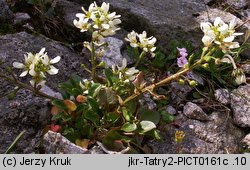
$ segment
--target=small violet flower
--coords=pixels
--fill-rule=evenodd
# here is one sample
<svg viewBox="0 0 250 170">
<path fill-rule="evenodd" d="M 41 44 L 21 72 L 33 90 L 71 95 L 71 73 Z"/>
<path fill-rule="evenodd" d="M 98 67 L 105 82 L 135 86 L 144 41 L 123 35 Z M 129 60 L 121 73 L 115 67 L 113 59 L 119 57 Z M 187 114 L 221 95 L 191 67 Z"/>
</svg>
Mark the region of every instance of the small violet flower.
<svg viewBox="0 0 250 170">
<path fill-rule="evenodd" d="M 188 65 L 188 61 L 186 57 L 188 56 L 188 54 L 186 48 L 178 48 L 177 46 L 177 48 L 179 52 L 179 56 L 181 56 L 177 58 L 177 63 L 178 67 L 182 67 L 180 68 L 184 67 L 187 63 Z"/>
</svg>

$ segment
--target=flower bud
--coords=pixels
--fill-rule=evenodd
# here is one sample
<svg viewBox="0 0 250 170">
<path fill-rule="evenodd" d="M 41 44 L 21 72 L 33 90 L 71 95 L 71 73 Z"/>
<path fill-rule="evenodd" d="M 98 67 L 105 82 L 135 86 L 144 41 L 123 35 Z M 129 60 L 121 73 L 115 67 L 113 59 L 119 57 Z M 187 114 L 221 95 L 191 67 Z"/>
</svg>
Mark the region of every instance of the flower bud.
<svg viewBox="0 0 250 170">
<path fill-rule="evenodd" d="M 61 126 L 57 125 L 56 126 L 53 122 L 50 126 L 51 131 L 55 132 L 59 132 L 61 130 Z"/>
<path fill-rule="evenodd" d="M 209 64 L 207 63 L 206 63 L 202 65 L 203 68 L 208 69 L 209 68 Z"/>
<path fill-rule="evenodd" d="M 82 95 L 78 95 L 76 98 L 76 100 L 77 102 L 82 103 L 86 102 L 87 98 L 87 97 Z"/>
<path fill-rule="evenodd" d="M 218 57 L 216 60 L 215 58 L 215 63 L 216 65 L 220 65 L 221 63 L 221 61 Z"/>
<path fill-rule="evenodd" d="M 211 60 L 211 56 L 204 56 L 203 60 L 204 59 L 207 63 L 208 62 Z"/>
<path fill-rule="evenodd" d="M 189 85 L 192 87 L 194 87 L 198 85 L 196 81 L 192 80 L 190 82 L 189 80 Z"/>
<path fill-rule="evenodd" d="M 98 66 L 101 67 L 105 67 L 105 62 L 103 61 L 101 61 Z"/>
<path fill-rule="evenodd" d="M 179 79 L 178 82 L 180 85 L 184 85 L 185 83 L 186 82 L 182 79 Z"/>
</svg>

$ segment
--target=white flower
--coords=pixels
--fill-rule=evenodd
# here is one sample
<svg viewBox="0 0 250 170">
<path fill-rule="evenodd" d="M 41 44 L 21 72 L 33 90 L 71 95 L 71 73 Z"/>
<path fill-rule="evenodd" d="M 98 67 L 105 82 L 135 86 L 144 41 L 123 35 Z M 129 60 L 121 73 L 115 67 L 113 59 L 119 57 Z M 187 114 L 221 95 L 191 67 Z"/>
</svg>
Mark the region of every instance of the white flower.
<svg viewBox="0 0 250 170">
<path fill-rule="evenodd" d="M 144 52 L 149 53 L 154 57 L 154 52 L 156 49 L 156 47 L 154 46 L 156 42 L 157 41 L 155 37 L 151 36 L 152 37 L 147 38 L 147 34 L 146 31 L 143 31 L 142 34 L 139 34 L 134 31 L 133 31 L 126 36 L 128 37 L 124 39 L 129 42 L 130 42 L 131 47 L 137 47 L 141 48 Z"/>
<path fill-rule="evenodd" d="M 201 29 L 204 33 L 204 37 L 202 39 L 203 44 L 208 47 L 212 45 L 212 43 L 219 45 L 223 52 L 226 53 L 232 49 L 240 47 L 238 42 L 233 42 L 236 36 L 242 35 L 244 33 L 235 33 L 235 29 L 234 28 L 236 25 L 236 20 L 234 19 L 230 21 L 229 25 L 223 22 L 220 17 L 217 17 L 215 20 L 213 26 L 211 23 L 207 22 L 202 22 L 200 25 Z"/>
<path fill-rule="evenodd" d="M 235 82 L 239 85 L 245 83 L 246 83 L 246 77 L 242 69 L 238 68 L 237 68 L 233 70 L 232 75 L 234 78 L 235 76 Z"/>
<path fill-rule="evenodd" d="M 129 42 L 130 42 L 130 46 L 136 48 L 134 47 L 138 47 L 137 33 L 134 31 L 133 31 L 126 36 L 128 37 L 124 39 Z"/>
<path fill-rule="evenodd" d="M 235 78 L 235 81 L 238 85 L 246 83 L 246 79 L 245 74 L 242 74 L 238 76 Z"/>
<path fill-rule="evenodd" d="M 87 16 L 81 13 L 77 13 L 79 14 L 76 14 L 76 17 L 80 18 L 79 19 L 77 22 L 76 18 L 73 22 L 75 26 L 81 30 L 81 32 L 83 32 L 88 31 L 91 25 L 89 22 L 88 24 L 89 18 L 84 18 Z"/>
<path fill-rule="evenodd" d="M 15 62 L 13 63 L 13 67 L 20 69 L 24 69 L 25 70 L 21 73 L 20 77 L 24 77 L 25 76 L 29 73 L 32 77 L 32 80 L 29 82 L 33 85 L 32 86 L 36 85 L 40 85 L 42 86 L 44 85 L 46 81 L 43 79 L 46 78 L 46 73 L 53 75 L 58 73 L 58 69 L 53 66 L 52 64 L 54 64 L 60 61 L 61 57 L 59 56 L 55 57 L 54 59 L 50 59 L 45 51 L 45 48 L 42 48 L 39 53 L 34 54 L 30 53 L 25 54 L 24 56 L 25 60 L 24 65 L 23 63 Z"/>
<path fill-rule="evenodd" d="M 108 3 L 103 2 L 101 6 L 99 7 L 94 1 L 89 7 L 88 11 L 86 11 L 83 7 L 82 9 L 84 13 L 77 13 L 76 16 L 80 19 L 78 20 L 74 19 L 73 24 L 83 32 L 88 31 L 89 29 L 93 30 L 93 32 L 92 37 L 94 41 L 100 41 L 103 37 L 107 36 L 114 35 L 116 31 L 120 29 L 116 26 L 121 23 L 120 16 L 121 15 L 116 15 L 115 11 L 111 13 L 109 11 L 110 4 Z"/>
<path fill-rule="evenodd" d="M 128 82 L 134 80 L 136 76 L 137 73 L 139 73 L 139 70 L 135 69 L 135 67 L 127 68 L 127 62 L 126 58 L 123 58 L 121 67 L 117 65 L 112 65 L 112 68 L 113 72 L 117 73 L 119 75 L 119 79 L 123 80 L 124 82 Z M 117 67 L 118 69 L 118 70 L 116 69 Z"/>
</svg>

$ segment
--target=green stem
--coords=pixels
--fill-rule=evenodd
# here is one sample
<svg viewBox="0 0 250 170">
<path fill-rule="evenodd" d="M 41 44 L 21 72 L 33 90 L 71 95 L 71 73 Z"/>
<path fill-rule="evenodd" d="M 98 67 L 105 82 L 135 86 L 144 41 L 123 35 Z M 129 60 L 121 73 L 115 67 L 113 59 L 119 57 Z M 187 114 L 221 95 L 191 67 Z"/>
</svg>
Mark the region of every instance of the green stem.
<svg viewBox="0 0 250 170">
<path fill-rule="evenodd" d="M 134 66 L 136 68 L 142 59 L 144 57 L 145 53 L 146 52 L 142 51 L 136 62 Z"/>
<path fill-rule="evenodd" d="M 93 42 L 90 44 L 92 44 L 91 47 L 91 58 L 92 72 L 91 70 L 93 81 L 96 82 L 96 72 L 95 59 L 96 59 L 95 56 L 95 46 Z"/>
<path fill-rule="evenodd" d="M 176 73 L 175 74 L 168 77 L 156 83 L 150 85 L 142 89 L 141 89 L 140 93 L 137 93 L 130 96 L 121 103 L 122 106 L 126 104 L 128 102 L 134 99 L 140 95 L 141 94 L 147 91 L 153 91 L 154 88 L 162 86 L 171 81 L 190 71 L 201 64 L 204 60 L 203 59 L 205 56 L 210 55 L 216 50 L 213 47 L 206 55 L 207 49 L 203 49 L 203 52 L 200 59 L 198 61 L 188 68 L 185 68 Z"/>
<path fill-rule="evenodd" d="M 57 100 L 59 99 L 54 97 L 49 95 L 48 95 L 42 92 L 37 90 L 37 89 L 31 86 L 21 82 L 16 79 L 9 77 L 4 74 L 0 73 L 0 77 L 2 77 L 16 85 L 20 88 L 23 88 L 29 90 L 38 95 L 42 97 L 47 98 L 52 100 L 56 100 L 57 99 Z"/>
</svg>

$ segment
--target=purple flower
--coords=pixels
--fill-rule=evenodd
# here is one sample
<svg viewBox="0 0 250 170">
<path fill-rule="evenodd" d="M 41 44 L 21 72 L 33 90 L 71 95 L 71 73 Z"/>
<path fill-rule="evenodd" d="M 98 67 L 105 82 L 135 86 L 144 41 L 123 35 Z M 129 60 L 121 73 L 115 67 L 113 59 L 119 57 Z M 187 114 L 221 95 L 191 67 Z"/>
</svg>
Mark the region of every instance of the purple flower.
<svg viewBox="0 0 250 170">
<path fill-rule="evenodd" d="M 179 56 L 181 56 L 177 58 L 177 63 L 178 67 L 182 67 L 180 68 L 184 67 L 184 65 L 188 64 L 188 61 L 186 57 L 188 56 L 186 48 L 178 48 L 177 46 L 177 48 L 179 52 Z"/>
</svg>

